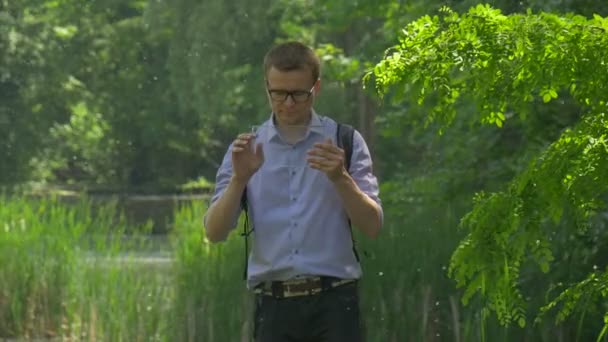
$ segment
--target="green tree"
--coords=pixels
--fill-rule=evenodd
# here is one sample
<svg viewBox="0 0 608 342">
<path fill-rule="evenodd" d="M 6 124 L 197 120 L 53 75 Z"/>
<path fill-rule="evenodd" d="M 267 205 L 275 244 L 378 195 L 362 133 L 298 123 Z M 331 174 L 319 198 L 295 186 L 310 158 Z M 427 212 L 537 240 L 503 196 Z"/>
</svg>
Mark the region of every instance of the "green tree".
<svg viewBox="0 0 608 342">
<path fill-rule="evenodd" d="M 574 15 L 559 16 L 545 13 L 504 15 L 491 7 L 479 5 L 462 16 L 444 7 L 440 16 L 426 16 L 405 26 L 399 40 L 370 74 L 380 93 L 397 103 L 429 104 L 431 110 L 425 115 L 418 115 L 413 119 L 421 125 L 432 125 L 444 133 L 455 121 L 464 120 L 470 125 L 479 122 L 508 129 L 512 122 L 548 122 L 544 116 L 571 116 L 573 103 L 578 109 L 577 117 L 566 120 L 566 130 L 558 134 L 553 142 L 527 161 L 507 184 L 489 194 L 481 192 L 475 197 L 475 206 L 462 220 L 461 227 L 467 234 L 451 257 L 450 274 L 465 290 L 464 301 L 479 293 L 488 309 L 494 311 L 502 323 L 518 322 L 522 327 L 526 321 L 526 295 L 520 290 L 529 277 L 532 264 L 547 273 L 565 258 L 555 252 L 566 253 L 567 244 L 585 239 L 599 242 L 604 233 L 595 229 L 602 212 L 606 212 L 608 163 L 605 85 L 608 77 L 606 45 L 608 21 L 598 16 L 591 19 Z M 557 317 L 561 321 L 577 310 L 594 312 L 585 305 L 605 295 L 605 270 L 594 268 L 589 261 L 602 256 L 599 246 L 582 259 L 570 260 L 579 270 L 584 269 L 589 275 L 576 279 L 563 278 L 566 282 L 559 295 L 551 297 L 540 313 L 561 304 Z M 474 103 L 473 115 L 462 115 L 459 110 L 468 103 Z M 538 106 L 556 104 L 551 112 L 535 111 Z M 555 290 L 556 282 L 547 284 L 545 290 Z M 564 234 L 556 234 L 556 230 L 565 230 Z"/>
<path fill-rule="evenodd" d="M 3 161 L 0 165 L 0 184 L 9 185 L 26 180 L 31 176 L 30 159 L 35 156 L 46 136 L 44 133 L 54 120 L 66 120 L 66 109 L 60 98 L 70 94 L 62 85 L 62 78 L 53 63 L 62 42 L 55 37 L 69 34 L 69 28 L 61 29 L 46 25 L 35 10 L 27 9 L 27 6 L 41 3 L 36 1 L 0 1 L 0 135 L 4 137 L 0 140 L 0 157 Z"/>
<path fill-rule="evenodd" d="M 173 15 L 169 24 L 174 32 L 171 37 L 167 68 L 171 88 L 177 95 L 176 108 L 186 120 L 185 124 L 193 123 L 195 128 L 190 134 L 202 142 L 201 155 L 196 157 L 205 162 L 197 172 L 208 178 L 213 178 L 218 164 L 225 151 L 225 147 L 234 137 L 237 132 L 249 129 L 254 124 L 269 115 L 264 90 L 262 63 L 264 53 L 273 42 L 276 29 L 276 18 L 272 1 L 242 2 L 229 2 L 217 0 L 202 3 L 190 0 L 182 0 L 170 3 L 169 8 Z"/>
<path fill-rule="evenodd" d="M 176 107 L 177 97 L 168 85 L 170 75 L 165 71 L 169 53 L 169 39 L 173 32 L 168 18 L 170 11 L 154 17 L 144 1 L 114 1 L 96 2 L 23 0 L 8 3 L 0 13 L 0 31 L 2 83 L 1 127 L 7 139 L 2 141 L 1 152 L 7 162 L 0 165 L 0 175 L 3 182 L 9 184 L 33 179 L 127 188 L 135 186 L 170 187 L 196 177 L 203 162 L 199 156 L 204 141 L 195 135 L 201 125 Z M 158 26 L 151 26 L 152 18 Z"/>
</svg>

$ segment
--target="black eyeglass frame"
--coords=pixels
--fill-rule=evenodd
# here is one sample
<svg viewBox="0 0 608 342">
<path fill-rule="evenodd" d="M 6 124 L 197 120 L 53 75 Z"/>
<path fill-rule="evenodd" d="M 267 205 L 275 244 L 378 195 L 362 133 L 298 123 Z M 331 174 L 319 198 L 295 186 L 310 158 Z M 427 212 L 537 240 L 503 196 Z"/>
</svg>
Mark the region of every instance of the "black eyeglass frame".
<svg viewBox="0 0 608 342">
<path fill-rule="evenodd" d="M 267 87 L 267 92 L 271 100 L 276 102 L 281 103 L 286 101 L 289 96 L 296 103 L 302 103 L 308 101 L 312 95 L 317 82 L 315 82 L 309 91 L 299 90 L 295 90 L 291 91 L 279 89 L 272 89 Z"/>
</svg>

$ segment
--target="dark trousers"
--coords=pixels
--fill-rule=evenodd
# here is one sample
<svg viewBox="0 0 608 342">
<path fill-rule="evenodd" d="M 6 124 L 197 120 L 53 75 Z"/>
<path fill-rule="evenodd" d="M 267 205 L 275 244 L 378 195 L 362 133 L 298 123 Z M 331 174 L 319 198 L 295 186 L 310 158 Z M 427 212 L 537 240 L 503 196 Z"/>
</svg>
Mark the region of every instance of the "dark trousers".
<svg viewBox="0 0 608 342">
<path fill-rule="evenodd" d="M 314 295 L 285 298 L 280 299 L 257 294 L 255 299 L 254 330 L 254 342 L 363 342 L 363 336 L 360 319 L 358 289 L 357 283 L 349 283 Z"/>
</svg>

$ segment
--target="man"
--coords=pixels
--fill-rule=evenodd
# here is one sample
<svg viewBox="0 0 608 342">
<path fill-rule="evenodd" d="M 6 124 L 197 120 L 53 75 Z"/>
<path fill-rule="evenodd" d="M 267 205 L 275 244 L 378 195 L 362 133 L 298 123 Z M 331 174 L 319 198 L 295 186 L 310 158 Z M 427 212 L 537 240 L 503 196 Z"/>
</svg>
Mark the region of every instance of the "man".
<svg viewBox="0 0 608 342">
<path fill-rule="evenodd" d="M 274 47 L 265 55 L 264 64 L 267 96 L 272 110 L 271 118 L 255 133 L 241 133 L 230 146 L 218 171 L 215 192 L 204 221 L 208 240 L 215 242 L 223 241 L 236 225 L 241 208 L 241 198 L 245 190 L 253 232 L 253 242 L 247 270 L 247 286 L 256 293 L 254 331 L 255 341 L 359 341 L 363 339 L 360 323 L 357 281 L 362 273 L 353 245 L 349 223 L 374 239 L 382 228 L 383 216 L 376 177 L 372 174 L 372 162 L 368 148 L 360 133 L 354 131 L 350 169 L 344 167 L 345 153 L 336 144 L 337 123 L 332 119 L 318 115 L 312 107 L 320 88 L 320 61 L 311 48 L 297 42 L 288 42 Z"/>
</svg>

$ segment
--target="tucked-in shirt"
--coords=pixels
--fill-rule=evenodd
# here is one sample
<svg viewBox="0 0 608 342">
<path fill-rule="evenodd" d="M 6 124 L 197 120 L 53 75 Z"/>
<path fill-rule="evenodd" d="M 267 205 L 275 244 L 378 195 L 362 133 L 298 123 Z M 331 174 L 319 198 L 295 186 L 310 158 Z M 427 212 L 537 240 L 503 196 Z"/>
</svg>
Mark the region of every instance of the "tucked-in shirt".
<svg viewBox="0 0 608 342">
<path fill-rule="evenodd" d="M 310 167 L 307 161 L 307 151 L 313 148 L 314 144 L 329 139 L 336 145 L 337 122 L 313 112 L 309 127 L 303 139 L 294 144 L 288 144 L 281 137 L 271 118 L 257 128 L 255 143 L 262 143 L 265 161 L 248 183 L 246 187 L 250 222 L 253 229 L 251 236 L 251 251 L 248 264 L 248 287 L 251 288 L 263 281 L 274 280 L 285 280 L 296 277 L 317 276 L 331 276 L 346 279 L 356 279 L 361 277 L 362 271 L 354 252 L 348 217 L 335 187 L 326 174 Z M 372 160 L 367 146 L 361 134 L 355 130 L 353 138 L 351 163 L 348 171 L 360 190 L 380 205 L 378 182 L 372 171 Z M 231 178 L 232 170 L 231 158 L 232 148 L 231 144 L 217 173 L 215 191 L 211 199 L 211 205 L 222 195 Z M 239 212 L 234 212 L 232 227 L 236 227 Z"/>
</svg>

